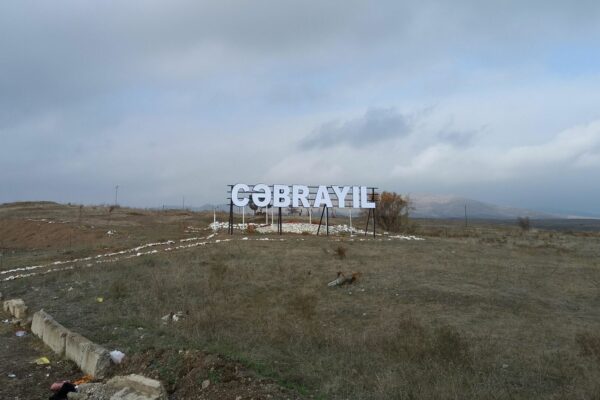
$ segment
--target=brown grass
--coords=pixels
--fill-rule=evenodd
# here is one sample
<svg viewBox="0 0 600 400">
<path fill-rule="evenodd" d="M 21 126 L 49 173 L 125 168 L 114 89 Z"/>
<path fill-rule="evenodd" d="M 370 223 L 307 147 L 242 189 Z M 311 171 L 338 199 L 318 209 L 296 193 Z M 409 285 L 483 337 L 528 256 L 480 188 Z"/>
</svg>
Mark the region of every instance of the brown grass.
<svg viewBox="0 0 600 400">
<path fill-rule="evenodd" d="M 346 253 L 347 249 L 343 246 L 342 245 L 338 245 L 335 249 L 335 253 L 337 257 L 341 260 L 342 260 L 346 258 Z"/>
<path fill-rule="evenodd" d="M 213 244 L 187 251 L 123 261 L 92 269 L 85 269 L 6 283 L 1 292 L 23 297 L 33 309 L 43 307 L 62 321 L 110 348 L 118 348 L 129 354 L 138 354 L 149 348 L 202 349 L 226 355 L 309 396 L 337 399 L 595 399 L 600 397 L 600 313 L 600 293 L 594 282 L 600 281 L 600 239 L 542 232 L 520 235 L 514 227 L 474 229 L 466 236 L 432 236 L 421 242 L 402 241 L 344 240 L 343 245 L 328 238 L 285 235 L 286 241 L 241 241 Z M 325 286 L 342 267 L 342 258 L 332 249 L 344 248 L 343 270 L 362 271 L 362 277 L 355 284 L 334 289 Z M 187 316 L 182 322 L 164 327 L 159 317 L 182 310 Z M 104 296 L 104 303 L 95 303 L 95 296 Z M 164 379 L 172 379 L 167 368 Z"/>
</svg>

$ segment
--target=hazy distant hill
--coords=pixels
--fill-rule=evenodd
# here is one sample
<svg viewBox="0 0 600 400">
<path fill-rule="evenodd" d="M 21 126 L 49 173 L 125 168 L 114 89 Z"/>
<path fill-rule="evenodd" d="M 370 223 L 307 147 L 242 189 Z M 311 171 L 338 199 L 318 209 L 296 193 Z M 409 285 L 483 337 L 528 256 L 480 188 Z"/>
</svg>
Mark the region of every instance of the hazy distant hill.
<svg viewBox="0 0 600 400">
<path fill-rule="evenodd" d="M 450 195 L 410 194 L 410 197 L 414 208 L 410 215 L 417 218 L 464 218 L 465 212 L 465 204 L 467 207 L 468 218 L 495 219 L 512 219 L 522 216 L 538 219 L 559 218 L 564 218 L 565 216 L 540 212 L 531 210 L 496 205 L 462 197 Z"/>
<path fill-rule="evenodd" d="M 465 204 L 467 205 L 467 213 L 469 218 L 486 219 L 513 219 L 526 216 L 533 219 L 555 219 L 568 218 L 568 215 L 553 214 L 512 207 L 501 206 L 452 195 L 411 194 L 410 197 L 414 209 L 410 212 L 411 217 L 420 218 L 464 218 Z M 190 207 L 195 211 L 211 211 L 216 208 L 221 211 L 228 211 L 230 207 L 226 204 L 213 205 L 211 204 L 206 204 L 199 207 Z M 338 215 L 344 215 L 345 211 L 337 209 Z M 234 206 L 234 212 L 239 212 L 238 208 Z"/>
</svg>

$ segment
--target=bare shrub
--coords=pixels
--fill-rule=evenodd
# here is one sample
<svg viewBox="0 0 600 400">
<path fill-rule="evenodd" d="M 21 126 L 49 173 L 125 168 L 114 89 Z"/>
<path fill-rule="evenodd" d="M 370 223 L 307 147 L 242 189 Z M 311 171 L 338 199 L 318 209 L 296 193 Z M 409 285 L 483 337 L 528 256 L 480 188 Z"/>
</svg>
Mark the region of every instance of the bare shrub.
<svg viewBox="0 0 600 400">
<path fill-rule="evenodd" d="M 377 204 L 376 217 L 377 224 L 385 230 L 392 232 L 399 232 L 408 222 L 408 212 L 409 202 L 407 198 L 403 198 L 401 195 L 394 192 L 384 192 L 379 196 L 379 200 Z"/>
<path fill-rule="evenodd" d="M 594 357 L 600 361 L 600 336 L 589 333 L 580 333 L 576 335 L 576 342 L 580 349 L 580 354 L 583 356 L 589 356 Z"/>
<path fill-rule="evenodd" d="M 305 292 L 300 292 L 302 293 L 295 294 L 290 300 L 288 304 L 289 310 L 291 313 L 300 317 L 305 320 L 309 320 L 313 318 L 316 314 L 316 309 L 318 298 L 314 294 Z"/>
<path fill-rule="evenodd" d="M 469 347 L 467 342 L 460 334 L 456 328 L 449 326 L 443 326 L 443 327 L 436 329 L 434 333 L 432 347 L 432 353 L 439 359 L 447 362 L 451 362 L 457 364 L 466 364 L 469 359 Z"/>
<path fill-rule="evenodd" d="M 256 225 L 250 224 L 248 224 L 246 229 L 246 233 L 251 235 L 256 233 L 257 232 Z"/>
<path fill-rule="evenodd" d="M 530 229 L 530 221 L 529 217 L 518 217 L 517 220 L 517 225 L 524 231 L 529 231 Z"/>
<path fill-rule="evenodd" d="M 121 299 L 126 297 L 128 293 L 128 288 L 124 280 L 114 280 L 111 285 L 110 288 L 110 292 L 109 292 L 112 298 L 117 299 Z"/>
<path fill-rule="evenodd" d="M 346 257 L 346 248 L 341 245 L 340 245 L 336 247 L 335 252 L 336 256 L 341 260 L 345 259 Z"/>
</svg>

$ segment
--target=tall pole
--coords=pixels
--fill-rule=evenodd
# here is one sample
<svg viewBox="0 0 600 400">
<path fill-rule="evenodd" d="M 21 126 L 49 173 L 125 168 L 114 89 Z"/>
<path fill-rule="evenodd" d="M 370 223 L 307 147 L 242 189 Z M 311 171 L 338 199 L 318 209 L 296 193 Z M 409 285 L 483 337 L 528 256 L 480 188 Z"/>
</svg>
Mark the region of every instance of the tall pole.
<svg viewBox="0 0 600 400">
<path fill-rule="evenodd" d="M 464 207 L 465 213 L 465 227 L 469 226 L 468 225 L 467 212 L 467 207 L 466 203 Z"/>
<path fill-rule="evenodd" d="M 349 214 L 350 233 L 351 238 L 353 234 L 352 227 L 352 209 L 350 209 Z"/>
<path fill-rule="evenodd" d="M 115 188 L 115 206 L 118 205 L 118 193 L 119 185 L 116 185 Z"/>
<path fill-rule="evenodd" d="M 377 205 L 375 197 L 375 190 L 376 189 L 372 188 L 372 201 L 375 202 L 375 208 L 373 208 L 373 236 L 375 239 L 376 235 L 376 205 Z"/>
</svg>

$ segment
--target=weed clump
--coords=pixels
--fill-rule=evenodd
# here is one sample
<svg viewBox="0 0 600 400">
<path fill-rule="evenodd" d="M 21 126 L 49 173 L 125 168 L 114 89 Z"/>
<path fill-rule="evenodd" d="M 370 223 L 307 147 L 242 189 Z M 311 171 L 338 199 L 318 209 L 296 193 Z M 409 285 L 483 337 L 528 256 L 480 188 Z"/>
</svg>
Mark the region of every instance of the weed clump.
<svg viewBox="0 0 600 400">
<path fill-rule="evenodd" d="M 340 245 L 335 249 L 335 255 L 341 260 L 345 259 L 346 257 L 346 248 Z"/>
<path fill-rule="evenodd" d="M 580 354 L 583 356 L 590 356 L 595 358 L 600 362 L 600 336 L 589 333 L 578 333 L 575 340 L 578 345 L 580 349 Z"/>
</svg>

